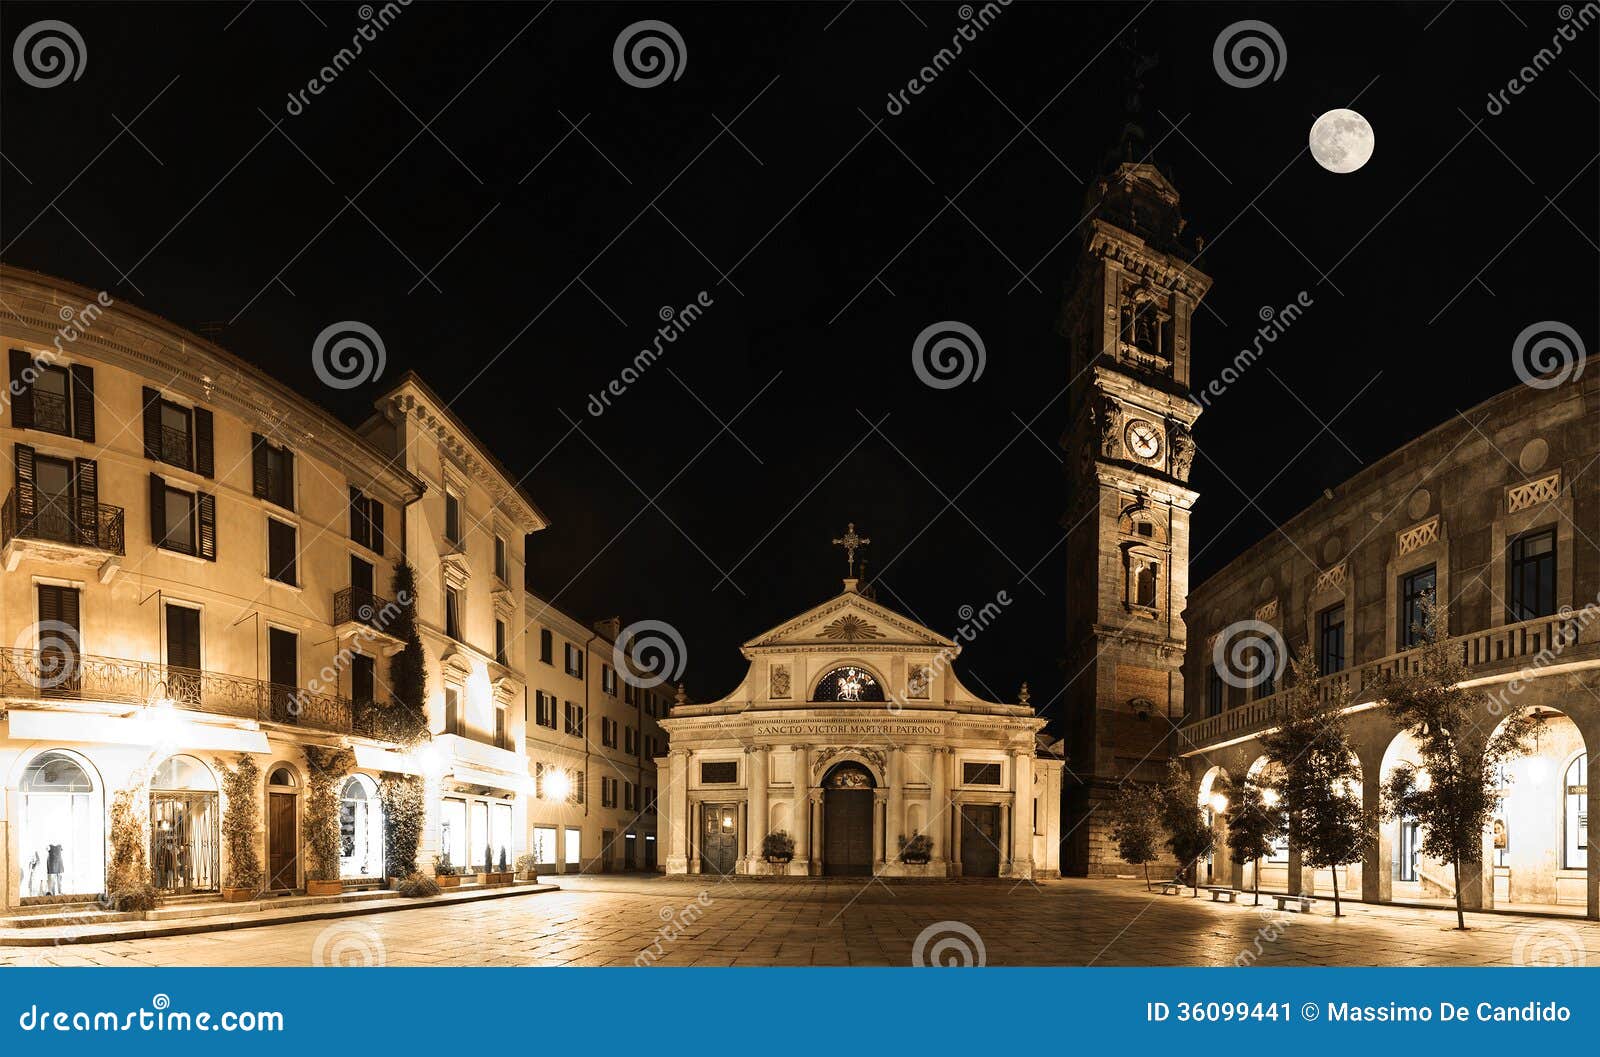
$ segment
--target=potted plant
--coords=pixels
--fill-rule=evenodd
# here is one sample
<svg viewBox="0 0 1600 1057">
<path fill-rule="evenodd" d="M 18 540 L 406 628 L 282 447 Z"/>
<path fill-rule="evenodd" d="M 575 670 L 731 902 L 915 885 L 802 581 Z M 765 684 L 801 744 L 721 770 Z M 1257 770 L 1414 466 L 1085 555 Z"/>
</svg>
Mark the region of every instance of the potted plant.
<svg viewBox="0 0 1600 1057">
<path fill-rule="evenodd" d="M 435 857 L 434 868 L 434 879 L 440 889 L 459 887 L 462 881 L 456 867 L 451 864 L 448 854 L 442 854 Z"/>
<path fill-rule="evenodd" d="M 223 899 L 227 902 L 241 902 L 254 899 L 259 893 L 262 877 L 257 841 L 259 822 L 258 788 L 260 775 L 259 767 L 250 755 L 239 753 L 232 767 L 220 760 L 215 761 L 221 777 L 225 801 L 222 824 L 222 838 L 227 857 L 227 869 L 221 889 Z"/>
<path fill-rule="evenodd" d="M 794 857 L 795 839 L 784 830 L 777 830 L 767 834 L 763 841 L 762 856 L 769 864 L 782 865 L 789 863 Z"/>
<path fill-rule="evenodd" d="M 509 883 L 514 879 L 509 869 L 504 850 L 501 853 L 498 870 L 495 866 L 492 846 L 485 846 L 484 867 L 477 875 L 478 884 L 498 884 Z"/>
<path fill-rule="evenodd" d="M 930 861 L 932 853 L 932 840 L 928 835 L 914 832 L 908 840 L 903 835 L 900 839 L 900 859 L 903 863 L 917 865 L 925 865 Z"/>
<path fill-rule="evenodd" d="M 517 857 L 515 864 L 517 878 L 524 880 L 533 880 L 537 878 L 538 857 L 532 853 L 526 853 Z"/>
</svg>

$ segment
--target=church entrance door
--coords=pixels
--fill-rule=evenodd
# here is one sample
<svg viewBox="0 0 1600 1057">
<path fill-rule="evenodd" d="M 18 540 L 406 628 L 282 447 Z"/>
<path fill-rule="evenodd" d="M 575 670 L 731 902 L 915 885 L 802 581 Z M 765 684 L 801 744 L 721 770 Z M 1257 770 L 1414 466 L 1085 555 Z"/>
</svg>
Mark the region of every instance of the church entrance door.
<svg viewBox="0 0 1600 1057">
<path fill-rule="evenodd" d="M 736 822 L 737 814 L 735 805 L 714 805 L 708 804 L 703 807 L 704 823 L 702 829 L 701 854 L 701 872 L 729 876 L 735 872 L 738 847 Z"/>
<path fill-rule="evenodd" d="M 960 817 L 962 876 L 998 877 L 1000 857 L 999 807 L 995 805 L 962 804 Z"/>
<path fill-rule="evenodd" d="M 835 767 L 824 780 L 823 864 L 825 876 L 868 876 L 872 873 L 873 853 L 872 843 L 874 798 L 872 775 L 864 768 L 852 762 Z"/>
</svg>

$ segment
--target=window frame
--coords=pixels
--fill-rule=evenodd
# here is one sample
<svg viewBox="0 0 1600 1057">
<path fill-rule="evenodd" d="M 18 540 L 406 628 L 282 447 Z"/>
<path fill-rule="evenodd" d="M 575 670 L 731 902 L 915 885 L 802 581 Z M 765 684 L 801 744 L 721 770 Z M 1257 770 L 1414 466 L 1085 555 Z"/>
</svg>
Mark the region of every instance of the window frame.
<svg viewBox="0 0 1600 1057">
<path fill-rule="evenodd" d="M 1346 608 L 1342 600 L 1323 608 L 1317 615 L 1317 657 L 1319 673 L 1324 677 L 1344 670 L 1348 665 Z M 1337 637 L 1337 665 L 1330 668 L 1327 662 L 1330 655 L 1329 642 L 1330 637 Z M 1339 619 L 1336 624 L 1329 619 L 1336 611 Z"/>
<path fill-rule="evenodd" d="M 283 586 L 298 588 L 302 586 L 298 578 L 299 568 L 299 527 L 296 523 L 269 513 L 266 518 L 268 523 L 266 535 L 266 579 Z M 280 570 L 274 569 L 273 552 L 273 528 L 275 524 L 281 526 L 290 533 L 292 552 L 288 568 L 291 578 L 286 580 L 276 574 Z"/>
<path fill-rule="evenodd" d="M 1506 545 L 1507 578 L 1506 589 L 1506 619 L 1508 623 L 1519 623 L 1551 616 L 1557 612 L 1557 582 L 1559 566 L 1555 525 L 1549 525 L 1520 533 L 1510 538 Z M 1548 570 L 1536 574 L 1540 582 L 1535 587 L 1542 597 L 1537 601 L 1545 603 L 1538 612 L 1524 603 L 1522 571 L 1530 567 L 1537 569 L 1542 566 Z M 1548 539 L 1548 550 L 1532 557 L 1519 553 L 1527 544 L 1542 539 Z"/>
<path fill-rule="evenodd" d="M 1420 617 L 1422 600 L 1431 593 L 1436 596 L 1438 584 L 1438 572 L 1436 563 L 1429 562 L 1400 575 L 1397 592 L 1397 653 L 1420 647 L 1425 643 L 1425 628 L 1415 627 L 1416 639 L 1412 639 L 1415 617 Z M 1411 585 L 1425 577 L 1431 581 L 1427 588 L 1413 592 Z"/>
</svg>

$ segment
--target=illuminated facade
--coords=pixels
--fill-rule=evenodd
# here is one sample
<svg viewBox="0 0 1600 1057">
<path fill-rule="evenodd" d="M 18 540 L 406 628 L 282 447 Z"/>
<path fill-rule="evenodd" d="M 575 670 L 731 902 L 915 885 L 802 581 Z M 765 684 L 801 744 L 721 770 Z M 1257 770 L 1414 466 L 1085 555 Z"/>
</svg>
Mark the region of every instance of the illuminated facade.
<svg viewBox="0 0 1600 1057">
<path fill-rule="evenodd" d="M 676 705 L 663 723 L 671 743 L 656 765 L 663 777 L 661 807 L 666 873 L 740 873 L 800 875 L 1049 877 L 1059 874 L 1061 759 L 1025 696 L 1015 705 L 982 701 L 965 688 L 950 668 L 961 646 L 865 596 L 853 577 L 840 595 L 743 644 L 750 670 L 737 688 L 717 702 Z M 781 855 L 765 845 L 769 834 L 784 834 L 792 841 Z"/>
<path fill-rule="evenodd" d="M 1369 466 L 1190 591 L 1184 699 L 1190 704 L 1177 743 L 1200 783 L 1203 804 L 1218 776 L 1258 773 L 1264 765 L 1258 736 L 1272 725 L 1287 653 L 1311 644 L 1328 686 L 1349 691 L 1351 732 L 1367 808 L 1378 809 L 1380 785 L 1399 763 L 1419 763 L 1414 744 L 1381 709 L 1384 680 L 1406 670 L 1419 640 L 1418 606 L 1429 591 L 1448 603 L 1449 635 L 1460 646 L 1474 686 L 1489 695 L 1482 737 L 1511 711 L 1529 711 L 1540 721 L 1528 754 L 1506 766 L 1495 825 L 1484 837 L 1482 865 L 1464 866 L 1461 884 L 1465 906 L 1544 910 L 1600 916 L 1600 859 L 1588 847 L 1588 768 L 1600 734 L 1600 496 L 1593 465 L 1600 450 L 1600 376 L 1592 373 L 1555 386 L 1519 386 L 1464 412 Z M 1338 888 L 1373 902 L 1454 902 L 1452 867 L 1421 856 L 1416 822 L 1387 820 L 1363 861 L 1342 869 Z M 1330 871 L 1301 869 L 1297 849 L 1286 843 L 1260 868 L 1263 888 L 1331 895 Z M 1227 862 L 1225 826 L 1216 823 L 1221 849 L 1202 869 L 1219 883 L 1252 884 L 1251 870 Z M 1261 659 L 1260 643 L 1271 644 L 1272 664 L 1249 673 L 1238 658 Z"/>
</svg>

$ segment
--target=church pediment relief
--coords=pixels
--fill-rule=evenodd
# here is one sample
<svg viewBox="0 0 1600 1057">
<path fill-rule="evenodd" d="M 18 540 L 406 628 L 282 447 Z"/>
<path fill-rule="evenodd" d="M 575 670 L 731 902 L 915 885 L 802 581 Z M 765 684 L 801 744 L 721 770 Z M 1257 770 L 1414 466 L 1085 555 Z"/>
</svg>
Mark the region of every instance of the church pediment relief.
<svg viewBox="0 0 1600 1057">
<path fill-rule="evenodd" d="M 876 651 L 888 648 L 954 649 L 955 645 L 951 640 L 853 592 L 848 592 L 746 643 L 745 648 L 794 647 L 835 647 L 843 645 L 868 648 Z"/>
</svg>

